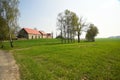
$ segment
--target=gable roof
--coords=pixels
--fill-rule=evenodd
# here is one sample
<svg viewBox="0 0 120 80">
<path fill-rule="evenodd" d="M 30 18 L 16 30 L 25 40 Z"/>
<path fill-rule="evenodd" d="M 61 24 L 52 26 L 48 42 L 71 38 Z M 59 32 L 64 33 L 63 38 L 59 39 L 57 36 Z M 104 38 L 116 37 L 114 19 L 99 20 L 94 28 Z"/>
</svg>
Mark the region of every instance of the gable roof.
<svg viewBox="0 0 120 80">
<path fill-rule="evenodd" d="M 39 31 L 33 29 L 27 28 L 22 28 L 29 34 L 40 34 Z"/>
</svg>

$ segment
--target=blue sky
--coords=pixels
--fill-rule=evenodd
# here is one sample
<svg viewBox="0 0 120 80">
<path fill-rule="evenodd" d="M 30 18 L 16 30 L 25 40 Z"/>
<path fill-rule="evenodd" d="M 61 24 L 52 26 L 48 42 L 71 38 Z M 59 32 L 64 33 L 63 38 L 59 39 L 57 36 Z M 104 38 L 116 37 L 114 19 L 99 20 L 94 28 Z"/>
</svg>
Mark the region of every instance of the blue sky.
<svg viewBox="0 0 120 80">
<path fill-rule="evenodd" d="M 95 24 L 98 28 L 99 29 L 99 33 L 97 37 L 104 37 L 115 36 L 120 35 L 120 1 L 118 0 L 20 0 L 20 2 L 19 6 L 21 17 L 20 15 L 19 23 L 20 27 L 37 28 L 38 30 L 42 30 L 48 32 L 54 32 L 54 35 L 56 35 L 56 28 L 57 17 L 58 13 L 62 12 L 67 9 L 68 9 L 74 12 L 79 16 L 82 16 L 87 19 L 87 22 Z M 85 32 L 84 34 L 83 32 L 82 37 L 84 37 Z"/>
</svg>

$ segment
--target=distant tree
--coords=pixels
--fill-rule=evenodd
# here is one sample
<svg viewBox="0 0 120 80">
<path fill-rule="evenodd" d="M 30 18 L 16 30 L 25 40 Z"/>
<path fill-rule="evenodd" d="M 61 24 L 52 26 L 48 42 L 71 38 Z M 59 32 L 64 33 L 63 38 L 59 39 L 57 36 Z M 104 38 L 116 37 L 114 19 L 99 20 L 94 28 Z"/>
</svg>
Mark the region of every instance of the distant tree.
<svg viewBox="0 0 120 80">
<path fill-rule="evenodd" d="M 80 37 L 83 31 L 87 31 L 86 30 L 88 26 L 88 24 L 87 24 L 85 19 L 82 18 L 84 17 L 80 17 L 79 22 L 78 22 L 76 27 L 75 30 L 76 30 L 78 39 L 78 44 L 80 41 Z"/>
<path fill-rule="evenodd" d="M 4 31 L 8 31 L 7 30 L 8 29 L 9 38 L 10 40 L 10 44 L 12 48 L 13 46 L 12 42 L 13 44 L 12 37 L 14 36 L 17 25 L 18 27 L 17 21 L 19 13 L 18 4 L 19 4 L 19 0 L 0 0 L 0 14 L 1 20 L 3 18 L 6 24 L 3 24 L 1 25 L 4 26 L 8 25 L 6 26 L 9 27 L 4 29 L 7 29 Z"/>
<path fill-rule="evenodd" d="M 90 24 L 89 29 L 87 31 L 86 36 L 86 40 L 89 41 L 93 41 L 94 43 L 95 39 L 95 35 L 96 37 L 98 33 L 98 31 L 97 27 L 93 24 Z"/>
</svg>

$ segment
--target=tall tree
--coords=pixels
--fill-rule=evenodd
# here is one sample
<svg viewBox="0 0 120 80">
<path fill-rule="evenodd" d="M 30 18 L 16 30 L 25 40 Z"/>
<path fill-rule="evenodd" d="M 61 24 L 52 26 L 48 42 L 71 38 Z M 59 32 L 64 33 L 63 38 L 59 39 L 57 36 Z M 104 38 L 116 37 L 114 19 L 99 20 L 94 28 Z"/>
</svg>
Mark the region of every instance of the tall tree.
<svg viewBox="0 0 120 80">
<path fill-rule="evenodd" d="M 2 49 L 4 45 L 3 44 L 4 39 L 7 39 L 8 35 L 8 26 L 5 20 L 5 19 L 0 16 L 0 45 Z"/>
<path fill-rule="evenodd" d="M 67 28 L 65 28 L 66 30 L 67 36 L 66 34 L 68 42 L 69 44 L 70 40 L 70 36 L 71 32 L 73 26 L 71 26 L 71 21 L 72 23 L 71 15 L 72 17 L 71 11 L 67 10 L 65 10 L 64 14 L 65 12 L 65 19 L 64 17 L 65 25 L 63 25 Z"/>
<path fill-rule="evenodd" d="M 8 32 L 9 35 L 11 48 L 12 46 L 13 48 L 13 44 L 11 43 L 13 43 L 12 38 L 13 35 L 11 34 L 14 34 L 15 30 L 18 25 L 17 22 L 19 14 L 18 3 L 19 5 L 19 0 L 0 0 L 0 15 L 3 19 L 4 18 L 5 21 L 8 27 L 9 34 Z"/>
<path fill-rule="evenodd" d="M 76 25 L 78 20 L 78 19 L 77 15 L 73 12 L 68 10 L 66 10 L 63 12 L 58 14 L 57 23 L 57 25 L 60 31 L 62 39 L 62 43 L 64 41 L 66 44 L 66 40 L 67 40 L 69 44 L 70 40 L 72 42 L 74 38 L 75 34 L 75 26 L 78 26 Z M 65 40 L 63 40 L 63 39 L 64 39 Z"/>
<path fill-rule="evenodd" d="M 89 29 L 87 31 L 86 36 L 86 40 L 89 41 L 95 41 L 95 37 L 96 35 L 97 37 L 98 31 L 97 27 L 93 24 L 90 24 Z"/>
<path fill-rule="evenodd" d="M 83 17 L 80 17 L 79 21 L 76 27 L 77 36 L 78 38 L 78 44 L 80 41 L 80 37 L 83 31 L 85 31 L 88 25 L 87 23 L 86 25 L 86 21 L 87 20 L 83 19 Z"/>
<path fill-rule="evenodd" d="M 72 25 L 71 30 L 71 41 L 73 41 L 74 40 L 75 42 L 74 38 L 76 34 L 76 27 L 77 27 L 79 23 L 78 22 L 79 18 L 73 11 L 72 13 L 72 17 L 71 20 L 72 18 L 71 27 Z"/>
<path fill-rule="evenodd" d="M 63 28 L 64 30 L 63 26 L 64 26 L 63 20 L 64 22 L 63 17 L 63 13 L 59 13 L 57 19 L 57 26 L 59 31 L 60 29 L 60 35 L 58 35 L 62 37 L 60 37 L 61 39 L 62 44 L 63 42 L 63 38 L 64 34 L 63 36 Z"/>
</svg>

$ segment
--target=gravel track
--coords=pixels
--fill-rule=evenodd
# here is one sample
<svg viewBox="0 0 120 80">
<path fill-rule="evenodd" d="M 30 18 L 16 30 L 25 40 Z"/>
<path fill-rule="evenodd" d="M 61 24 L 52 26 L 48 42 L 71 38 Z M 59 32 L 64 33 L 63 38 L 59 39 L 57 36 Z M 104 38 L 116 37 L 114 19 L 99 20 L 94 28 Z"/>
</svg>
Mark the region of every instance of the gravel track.
<svg viewBox="0 0 120 80">
<path fill-rule="evenodd" d="M 14 58 L 11 53 L 10 53 L 6 51 L 0 50 L 0 80 L 20 80 L 19 75 L 19 69 L 14 59 Z"/>
</svg>

